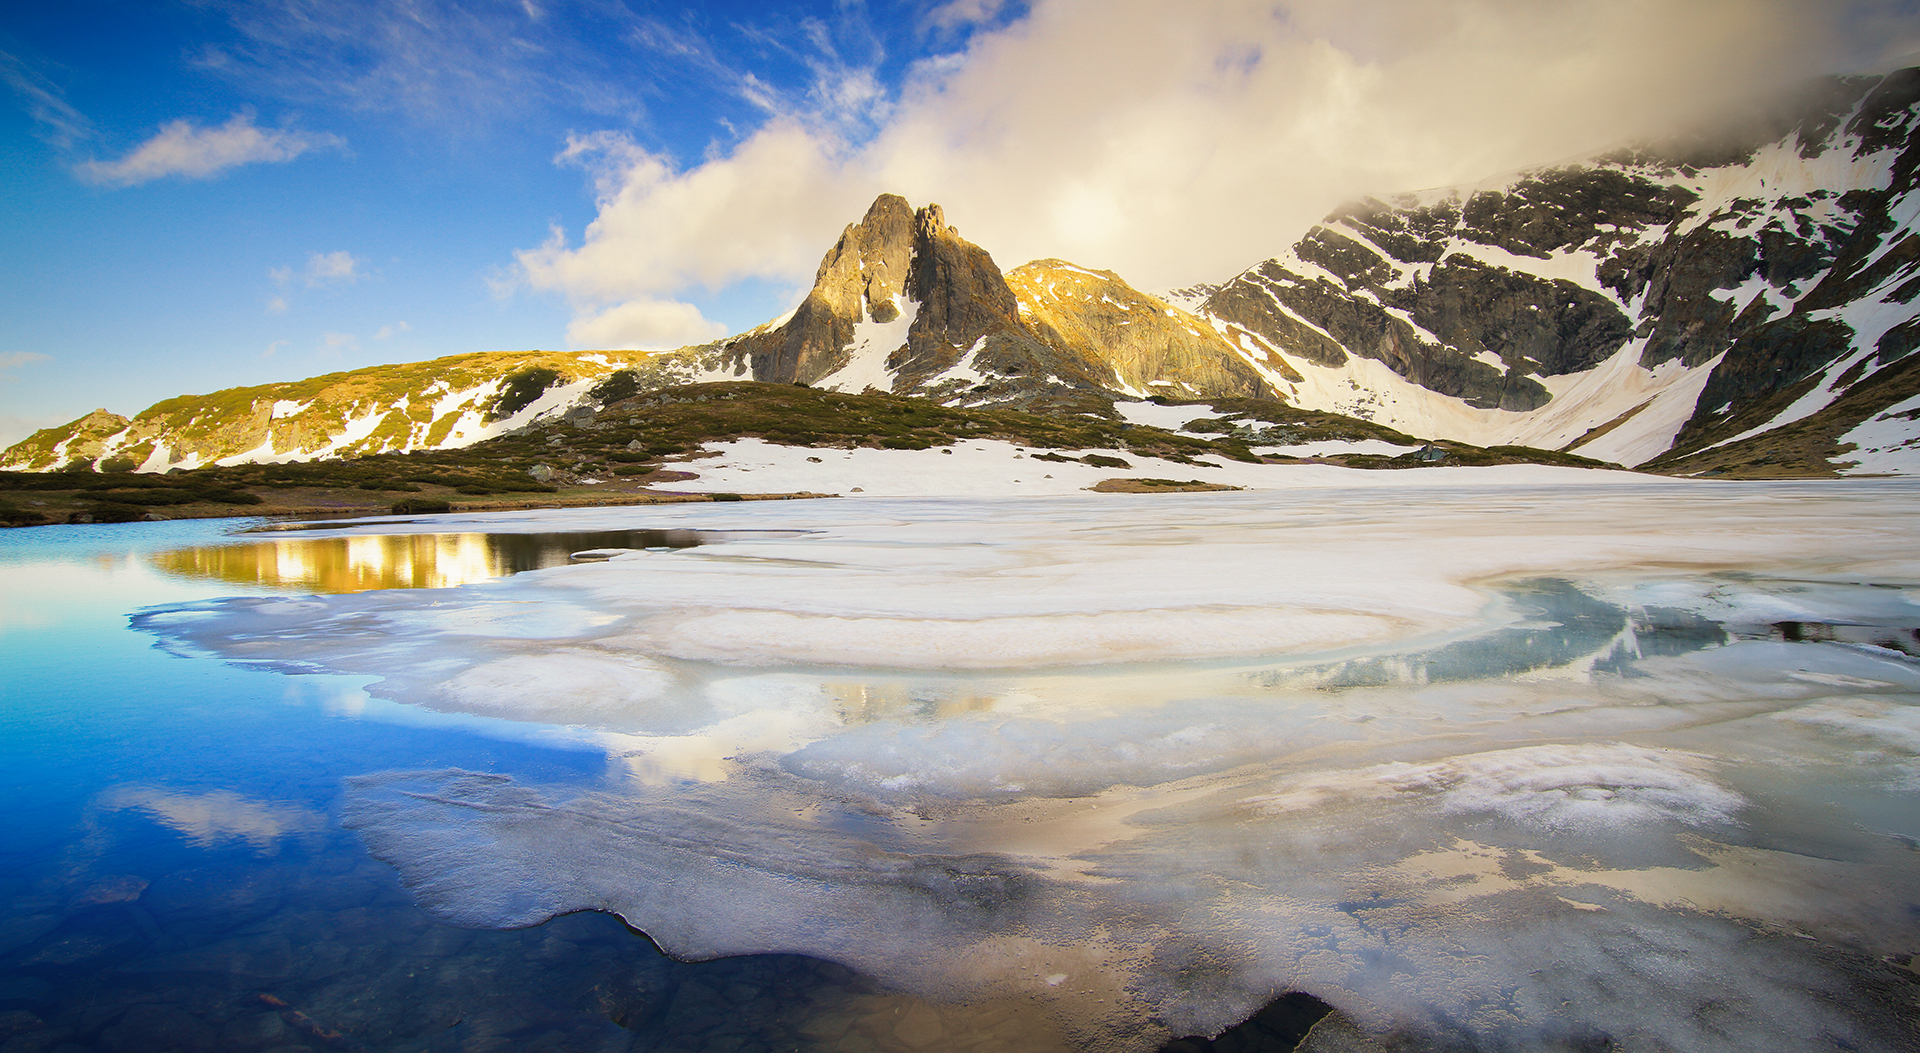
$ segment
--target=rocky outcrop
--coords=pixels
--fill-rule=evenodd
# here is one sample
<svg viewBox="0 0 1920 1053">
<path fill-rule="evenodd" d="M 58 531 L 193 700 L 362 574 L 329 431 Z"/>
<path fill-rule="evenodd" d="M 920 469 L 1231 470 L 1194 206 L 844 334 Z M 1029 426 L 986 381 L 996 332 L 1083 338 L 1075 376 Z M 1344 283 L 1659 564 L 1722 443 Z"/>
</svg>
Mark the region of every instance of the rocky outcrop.
<svg viewBox="0 0 1920 1053">
<path fill-rule="evenodd" d="M 64 425 L 40 430 L 8 449 L 0 467 L 9 470 L 41 471 L 55 469 L 70 463 L 93 463 L 100 459 L 115 436 L 124 431 L 129 423 L 127 418 L 100 408 Z"/>
<path fill-rule="evenodd" d="M 1212 324 L 1159 298 L 1135 290 L 1112 272 L 1090 270 L 1051 258 L 1026 264 L 1006 275 L 1017 299 L 1022 320 L 1042 343 L 1083 356 L 1104 387 L 1139 397 L 1160 394 L 1183 398 L 1218 397 L 1271 398 L 1275 395 L 1269 376 L 1284 381 L 1300 378 L 1278 357 L 1262 361 L 1263 369 L 1255 369 Z"/>
<path fill-rule="evenodd" d="M 898 319 L 913 260 L 915 217 L 907 202 L 894 194 L 877 198 L 859 223 L 849 224 L 821 262 L 809 295 L 783 323 L 718 346 L 729 360 L 745 361 L 755 379 L 773 382 L 813 382 L 845 365 L 856 327 L 865 322 L 890 323 Z"/>
</svg>

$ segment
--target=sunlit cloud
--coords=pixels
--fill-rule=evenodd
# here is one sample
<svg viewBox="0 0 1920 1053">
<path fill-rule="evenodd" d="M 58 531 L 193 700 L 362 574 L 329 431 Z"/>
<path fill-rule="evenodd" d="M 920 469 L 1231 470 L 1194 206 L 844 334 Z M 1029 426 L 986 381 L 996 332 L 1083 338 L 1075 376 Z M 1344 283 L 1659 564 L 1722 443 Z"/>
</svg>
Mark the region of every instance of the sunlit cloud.
<svg viewBox="0 0 1920 1053">
<path fill-rule="evenodd" d="M 577 318 L 567 329 L 567 340 L 577 348 L 659 350 L 705 342 L 725 335 L 726 327 L 704 318 L 697 307 L 688 303 L 642 299 L 628 301 L 596 314 Z"/>
<path fill-rule="evenodd" d="M 673 332 L 707 340 L 719 333 L 684 304 L 662 311 L 661 302 L 677 299 L 670 294 L 694 287 L 716 289 L 742 277 L 765 277 L 791 283 L 795 274 L 810 275 L 835 230 L 865 209 L 872 180 L 849 180 L 823 138 L 799 124 L 781 121 L 767 126 L 726 159 L 677 172 L 667 159 L 614 137 L 562 157 L 575 164 L 591 156 L 618 164 L 617 178 L 600 178 L 599 216 L 588 229 L 584 243 L 574 247 L 557 228 L 544 246 L 516 254 L 525 280 L 533 288 L 561 292 L 575 304 L 577 315 L 571 338 L 597 347 L 657 346 Z M 778 172 L 749 189 L 736 181 Z M 629 300 L 641 305 L 626 313 L 608 310 Z M 658 324 L 649 334 L 636 327 L 649 317 Z"/>
<path fill-rule="evenodd" d="M 925 17 L 927 24 L 936 30 L 951 31 L 961 27 L 991 23 L 1007 5 L 1006 0 L 950 0 L 928 12 Z"/>
<path fill-rule="evenodd" d="M 354 351 L 359 350 L 359 341 L 355 335 L 335 332 L 325 332 L 322 337 L 323 347 L 323 353 L 334 353 L 341 350 Z"/>
<path fill-rule="evenodd" d="M 209 179 L 235 167 L 250 164 L 287 162 L 311 150 L 344 146 L 344 141 L 335 135 L 257 128 L 251 114 L 239 113 L 219 127 L 200 127 L 185 119 L 167 122 L 158 133 L 116 161 L 88 161 L 77 166 L 76 173 L 87 182 L 112 186 L 133 186 L 172 176 L 190 179 Z"/>
<path fill-rule="evenodd" d="M 770 116 L 734 146 L 687 165 L 609 132 L 572 137 L 560 160 L 593 170 L 599 212 L 575 243 L 567 230 L 516 256 L 529 287 L 561 293 L 575 306 L 578 333 L 597 332 L 623 302 L 655 304 L 752 278 L 804 285 L 834 236 L 880 191 L 943 204 L 950 219 L 1006 267 L 1049 255 L 1115 271 L 1148 290 L 1224 279 L 1283 248 L 1334 207 L 1354 197 L 1470 182 L 1507 170 L 1569 158 L 1669 129 L 1832 68 L 1863 45 L 1858 38 L 1882 4 L 1808 5 L 1789 0 L 1703 0 L 1685 5 L 1633 0 L 1546 6 L 1520 0 L 1302 0 L 1282 6 L 1248 2 L 1177 8 L 1150 0 L 1044 0 L 1013 24 L 975 32 L 959 52 L 921 62 L 896 94 L 859 78 L 862 67 L 815 47 L 813 94 L 797 101 L 753 80 L 746 91 Z M 992 18 L 1000 5 L 964 1 L 934 9 L 933 25 Z M 850 117 L 876 115 L 871 130 Z"/>
<path fill-rule="evenodd" d="M 9 383 L 18 379 L 14 371 L 23 366 L 53 360 L 48 355 L 36 352 L 0 352 L 0 383 Z"/>
<path fill-rule="evenodd" d="M 298 272 L 291 266 L 270 267 L 268 274 L 273 283 L 284 291 L 298 276 L 307 288 L 353 284 L 363 276 L 359 266 L 364 262 L 345 250 L 326 253 L 311 253 L 305 265 Z M 289 309 L 292 301 L 283 293 L 272 296 L 267 303 L 267 313 L 282 313 Z"/>
<path fill-rule="evenodd" d="M 407 322 L 403 320 L 383 326 L 375 333 L 374 340 L 386 340 L 407 332 L 411 332 L 412 326 Z"/>
</svg>

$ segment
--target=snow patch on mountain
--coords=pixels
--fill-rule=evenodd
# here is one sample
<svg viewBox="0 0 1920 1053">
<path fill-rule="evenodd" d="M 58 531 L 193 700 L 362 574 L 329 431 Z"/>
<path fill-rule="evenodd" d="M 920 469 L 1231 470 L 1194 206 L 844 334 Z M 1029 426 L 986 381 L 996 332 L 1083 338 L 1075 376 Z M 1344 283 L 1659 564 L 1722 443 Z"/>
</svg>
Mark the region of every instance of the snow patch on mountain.
<svg viewBox="0 0 1920 1053">
<path fill-rule="evenodd" d="M 1843 475 L 1889 474 L 1920 475 L 1920 430 L 1915 429 L 1915 421 L 1920 419 L 1920 396 L 1914 396 L 1895 404 L 1844 434 L 1840 442 L 1854 444 L 1856 449 L 1835 459 L 1855 462 L 1842 470 Z"/>
<path fill-rule="evenodd" d="M 852 339 L 847 348 L 848 360 L 846 364 L 818 381 L 814 386 L 822 389 L 858 394 L 870 388 L 883 392 L 891 392 L 897 375 L 887 360 L 906 343 L 921 304 L 903 294 L 897 294 L 890 299 L 897 315 L 889 322 L 861 321 L 855 325 Z"/>
</svg>

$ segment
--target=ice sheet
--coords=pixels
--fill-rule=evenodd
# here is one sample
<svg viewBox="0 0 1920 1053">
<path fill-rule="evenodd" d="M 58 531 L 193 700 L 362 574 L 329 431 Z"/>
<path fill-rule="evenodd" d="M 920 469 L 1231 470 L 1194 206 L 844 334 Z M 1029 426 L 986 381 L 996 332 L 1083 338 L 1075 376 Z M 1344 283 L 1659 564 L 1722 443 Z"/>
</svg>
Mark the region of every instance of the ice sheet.
<svg viewBox="0 0 1920 1053">
<path fill-rule="evenodd" d="M 571 725 L 610 754 L 606 778 L 548 785 L 465 771 L 373 772 L 351 786 L 346 818 L 431 909 L 467 925 L 521 926 L 570 909 L 613 910 L 683 957 L 789 950 L 830 958 L 934 998 L 1011 997 L 1044 1005 L 1088 1050 L 1151 1050 L 1170 1035 L 1215 1033 L 1291 989 L 1332 1002 L 1360 1042 L 1518 1049 L 1911 1049 L 1910 973 L 1891 967 L 1920 949 L 1920 807 L 1920 603 L 1920 485 L 1887 480 L 1805 484 L 1648 481 L 1606 486 L 1528 483 L 1170 495 L 1143 504 L 1104 496 L 779 502 L 448 517 L 386 530 L 712 529 L 731 539 L 452 588 L 185 604 L 143 612 L 136 622 L 181 654 L 384 677 L 367 691 L 448 719 Z"/>
</svg>

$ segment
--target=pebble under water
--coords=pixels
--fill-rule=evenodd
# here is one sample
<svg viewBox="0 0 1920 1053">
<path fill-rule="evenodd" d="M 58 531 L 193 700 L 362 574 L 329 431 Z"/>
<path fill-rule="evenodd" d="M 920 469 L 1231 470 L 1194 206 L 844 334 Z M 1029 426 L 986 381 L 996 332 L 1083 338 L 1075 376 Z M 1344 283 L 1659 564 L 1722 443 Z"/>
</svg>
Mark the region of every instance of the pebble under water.
<svg viewBox="0 0 1920 1053">
<path fill-rule="evenodd" d="M 1742 1049 L 1768 1035 L 1807 1049 L 1916 1050 L 1920 892 L 1920 610 L 1911 485 L 1633 486 L 957 501 L 818 502 L 469 516 L 238 537 L 211 523 L 42 529 L 1 534 L 9 815 L 0 938 L 0 1049 L 1078 1050 Z"/>
</svg>

